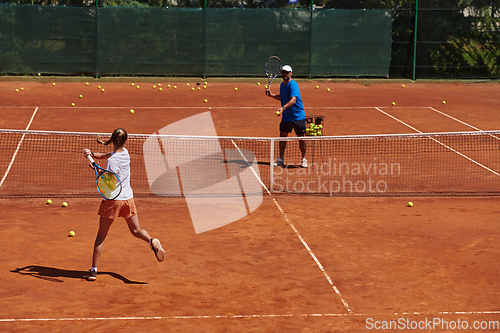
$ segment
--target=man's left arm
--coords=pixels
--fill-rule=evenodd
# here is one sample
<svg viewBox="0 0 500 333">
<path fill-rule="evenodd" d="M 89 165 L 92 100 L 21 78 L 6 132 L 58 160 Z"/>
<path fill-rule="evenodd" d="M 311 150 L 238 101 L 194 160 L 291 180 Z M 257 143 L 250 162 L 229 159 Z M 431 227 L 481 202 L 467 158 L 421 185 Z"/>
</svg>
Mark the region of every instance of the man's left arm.
<svg viewBox="0 0 500 333">
<path fill-rule="evenodd" d="M 294 96 L 292 96 L 289 101 L 282 106 L 282 110 L 280 112 L 284 111 L 284 109 L 287 109 L 293 106 L 296 102 L 297 98 Z"/>
</svg>

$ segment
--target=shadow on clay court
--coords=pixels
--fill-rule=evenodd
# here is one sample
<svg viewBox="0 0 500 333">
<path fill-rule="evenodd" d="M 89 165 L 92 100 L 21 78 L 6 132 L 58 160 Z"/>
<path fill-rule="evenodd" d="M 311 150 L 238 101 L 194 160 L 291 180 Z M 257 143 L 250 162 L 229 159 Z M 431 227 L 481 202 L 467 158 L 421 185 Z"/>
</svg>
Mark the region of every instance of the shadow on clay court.
<svg viewBox="0 0 500 333">
<path fill-rule="evenodd" d="M 88 271 L 70 270 L 61 269 L 50 267 L 41 266 L 35 265 L 30 265 L 22 268 L 18 268 L 10 271 L 13 273 L 17 273 L 22 275 L 29 276 L 48 281 L 55 282 L 65 282 L 60 278 L 86 279 Z M 119 274 L 111 272 L 98 272 L 98 275 L 109 275 L 114 278 L 122 281 L 126 284 L 147 284 L 147 282 L 132 281 Z"/>
</svg>

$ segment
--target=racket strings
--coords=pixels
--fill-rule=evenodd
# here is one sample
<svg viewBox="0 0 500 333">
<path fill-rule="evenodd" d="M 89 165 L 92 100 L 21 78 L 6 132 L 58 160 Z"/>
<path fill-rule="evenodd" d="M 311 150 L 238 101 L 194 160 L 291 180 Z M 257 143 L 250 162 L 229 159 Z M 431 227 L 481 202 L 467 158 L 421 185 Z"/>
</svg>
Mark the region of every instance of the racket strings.
<svg viewBox="0 0 500 333">
<path fill-rule="evenodd" d="M 268 75 L 272 76 L 276 76 L 281 71 L 282 65 L 281 61 L 280 59 L 276 57 L 269 58 L 266 64 L 266 68 Z"/>
<path fill-rule="evenodd" d="M 107 172 L 102 172 L 98 177 L 98 187 L 101 194 L 108 199 L 114 199 L 120 194 L 121 190 L 121 183 L 114 174 Z"/>
</svg>

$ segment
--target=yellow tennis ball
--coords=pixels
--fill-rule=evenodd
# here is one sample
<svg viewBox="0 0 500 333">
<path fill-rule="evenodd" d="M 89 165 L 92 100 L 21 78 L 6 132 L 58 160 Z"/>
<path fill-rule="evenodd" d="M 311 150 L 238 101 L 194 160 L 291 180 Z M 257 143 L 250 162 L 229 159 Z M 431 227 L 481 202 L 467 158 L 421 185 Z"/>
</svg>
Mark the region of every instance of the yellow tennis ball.
<svg viewBox="0 0 500 333">
<path fill-rule="evenodd" d="M 79 95 L 79 98 L 83 98 L 83 96 L 81 95 Z"/>
<path fill-rule="evenodd" d="M 187 83 L 186 86 L 189 86 L 191 84 Z"/>
<path fill-rule="evenodd" d="M 269 88 L 266 84 L 265 88 L 268 89 Z"/>
<path fill-rule="evenodd" d="M 75 103 L 71 103 L 71 106 L 74 107 L 75 105 Z"/>
<path fill-rule="evenodd" d="M 316 89 L 319 89 L 319 86 L 316 86 Z"/>
<path fill-rule="evenodd" d="M 16 89 L 15 88 L 15 92 L 18 92 L 20 90 Z"/>
<path fill-rule="evenodd" d="M 200 86 L 199 88 L 198 86 L 197 90 L 201 90 Z"/>
<path fill-rule="evenodd" d="M 69 206 L 68 205 L 68 203 L 67 202 L 63 202 L 62 206 L 65 207 Z"/>
<path fill-rule="evenodd" d="M 131 83 L 131 86 L 134 86 L 134 83 Z"/>
<path fill-rule="evenodd" d="M 50 205 L 51 203 L 52 205 L 52 200 L 50 199 L 49 199 L 45 202 Z"/>
<path fill-rule="evenodd" d="M 152 89 L 156 89 L 156 86 L 155 85 L 151 86 L 154 88 Z"/>
<path fill-rule="evenodd" d="M 166 86 L 169 88 L 172 86 L 169 84 Z"/>
<path fill-rule="evenodd" d="M 281 112 L 277 111 L 274 113 L 278 116 L 281 114 L 279 113 Z"/>
<path fill-rule="evenodd" d="M 161 87 L 161 83 L 158 83 L 158 87 Z"/>
<path fill-rule="evenodd" d="M 86 82 L 87 87 L 89 84 L 89 82 Z"/>
<path fill-rule="evenodd" d="M 206 103 L 209 101 L 206 99 L 203 101 Z"/>
<path fill-rule="evenodd" d="M 39 76 L 41 76 L 41 73 L 36 74 Z"/>
<path fill-rule="evenodd" d="M 132 114 L 134 114 L 135 111 L 132 109 L 131 108 L 129 112 Z"/>
<path fill-rule="evenodd" d="M 205 85 L 202 87 L 205 89 L 208 87 Z"/>
<path fill-rule="evenodd" d="M 236 91 L 238 91 L 238 88 L 236 87 L 233 89 Z"/>
<path fill-rule="evenodd" d="M 177 86 L 174 85 L 173 88 L 176 89 L 177 89 Z"/>
<path fill-rule="evenodd" d="M 445 102 L 443 99 L 442 104 L 446 104 L 446 100 Z"/>
<path fill-rule="evenodd" d="M 54 86 L 57 84 L 54 82 L 51 84 Z"/>
<path fill-rule="evenodd" d="M 330 88 L 327 88 L 327 91 L 330 92 Z"/>
<path fill-rule="evenodd" d="M 25 89 L 22 87 L 19 89 L 22 91 Z"/>
<path fill-rule="evenodd" d="M 256 84 L 260 86 L 262 84 L 259 82 Z"/>
<path fill-rule="evenodd" d="M 162 90 L 161 86 L 159 89 L 158 87 L 159 91 L 163 91 Z"/>
<path fill-rule="evenodd" d="M 103 92 L 106 90 L 104 88 L 100 90 Z"/>
<path fill-rule="evenodd" d="M 75 236 L 75 232 L 74 231 L 70 231 L 69 233 L 69 237 L 74 237 Z"/>
<path fill-rule="evenodd" d="M 408 202 L 408 207 L 413 207 L 413 203 L 412 202 Z"/>
<path fill-rule="evenodd" d="M 396 103 L 394 102 L 392 102 L 393 107 Z"/>
<path fill-rule="evenodd" d="M 97 89 L 101 89 L 101 86 L 99 85 L 98 84 Z"/>
<path fill-rule="evenodd" d="M 205 85 L 209 84 L 205 81 L 204 84 Z"/>
<path fill-rule="evenodd" d="M 139 85 L 136 86 L 138 90 L 140 87 Z"/>
<path fill-rule="evenodd" d="M 193 87 L 190 89 L 193 91 L 196 89 Z"/>
</svg>

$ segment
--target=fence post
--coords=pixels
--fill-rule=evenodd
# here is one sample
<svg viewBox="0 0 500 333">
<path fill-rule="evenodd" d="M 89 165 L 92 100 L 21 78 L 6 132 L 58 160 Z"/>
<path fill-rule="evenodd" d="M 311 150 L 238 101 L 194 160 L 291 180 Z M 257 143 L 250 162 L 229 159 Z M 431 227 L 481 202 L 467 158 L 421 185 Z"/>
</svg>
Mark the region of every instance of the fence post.
<svg viewBox="0 0 500 333">
<path fill-rule="evenodd" d="M 206 19 L 207 13 L 207 0 L 204 0 L 204 5 L 203 9 L 204 17 L 204 35 L 203 54 L 203 71 L 202 75 L 203 79 L 206 79 L 207 75 L 206 74 L 206 66 L 207 58 L 206 54 L 207 48 L 207 17 Z"/>
<path fill-rule="evenodd" d="M 96 5 L 95 24 L 95 77 L 97 80 L 98 76 L 98 10 L 98 0 L 95 1 Z"/>
<path fill-rule="evenodd" d="M 412 80 L 415 81 L 416 79 L 415 73 L 416 71 L 416 62 L 417 42 L 417 32 L 418 12 L 418 0 L 415 0 L 415 17 L 414 36 L 414 45 L 413 64 L 413 75 Z"/>
<path fill-rule="evenodd" d="M 314 0 L 311 0 L 310 17 L 310 37 L 309 56 L 309 62 L 308 79 L 311 80 L 312 78 L 311 74 L 312 70 L 312 53 L 313 25 L 313 14 Z"/>
</svg>

